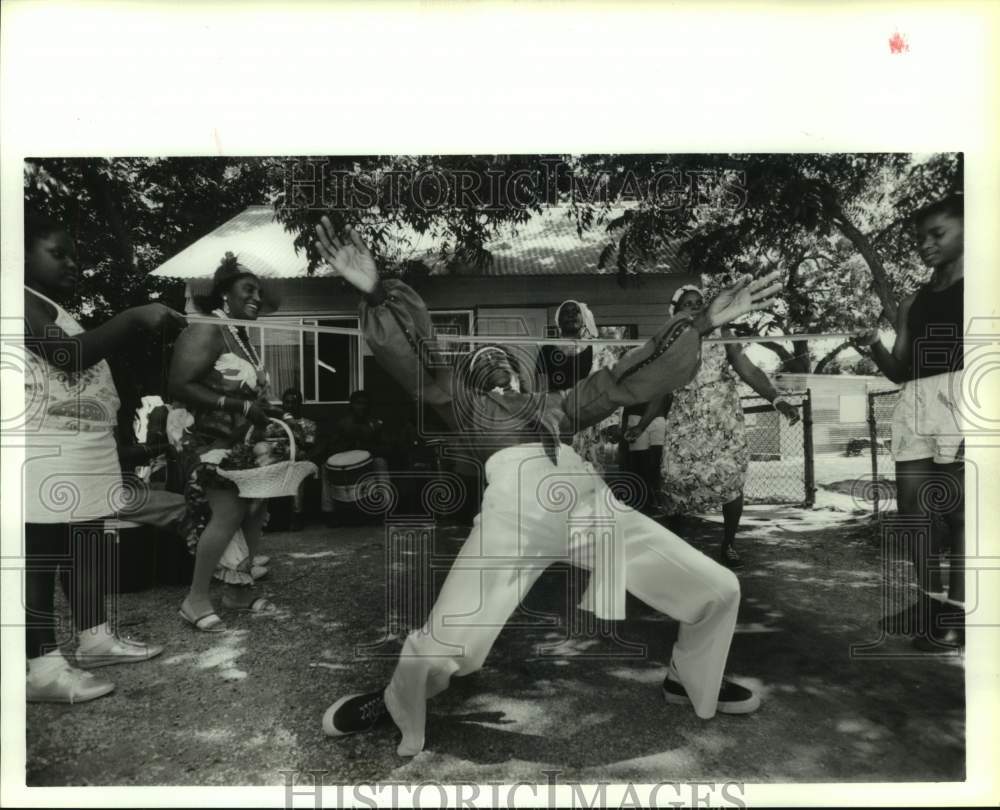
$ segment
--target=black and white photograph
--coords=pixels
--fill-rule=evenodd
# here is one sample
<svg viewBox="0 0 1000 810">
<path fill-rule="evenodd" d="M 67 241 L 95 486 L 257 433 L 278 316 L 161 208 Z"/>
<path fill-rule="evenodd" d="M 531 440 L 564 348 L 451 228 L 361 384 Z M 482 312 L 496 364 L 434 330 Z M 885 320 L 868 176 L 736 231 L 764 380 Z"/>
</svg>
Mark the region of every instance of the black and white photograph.
<svg viewBox="0 0 1000 810">
<path fill-rule="evenodd" d="M 338 103 L 289 84 L 284 101 L 267 92 L 267 132 L 295 126 L 296 108 L 326 149 L 280 139 L 225 148 L 229 129 L 213 128 L 202 149 L 149 140 L 148 121 L 130 149 L 117 127 L 104 148 L 26 139 L 14 124 L 3 165 L 3 720 L 5 804 L 28 807 L 99 800 L 114 806 L 725 806 L 996 802 L 989 732 L 996 718 L 996 546 L 989 500 L 996 471 L 995 297 L 997 156 L 975 137 L 778 143 L 718 130 L 699 147 L 671 137 L 601 141 L 614 148 L 577 148 L 578 138 L 538 132 L 539 149 L 436 143 L 395 93 L 393 141 L 365 143 L 350 128 L 374 100 Z M 302 3 L 331 41 L 329 67 L 345 70 L 379 46 L 357 44 L 382 22 Z M 117 18 L 123 38 L 155 20 L 154 4 L 93 7 L 93 30 Z M 885 30 L 882 59 L 897 67 L 926 42 L 927 23 Z M 199 54 L 231 13 L 237 39 L 254 14 L 213 6 L 190 47 Z M 176 115 L 190 71 L 178 65 L 179 88 L 149 87 L 156 108 Z M 61 116 L 22 76 L 14 109 Z M 47 18 L 13 2 L 4 15 L 18 33 Z M 253 60 L 232 87 L 246 94 L 263 72 Z M 262 5 L 255 26 L 294 20 Z M 581 124 L 602 112 L 576 97 Z M 974 258 L 966 294 L 964 252 Z"/>
</svg>

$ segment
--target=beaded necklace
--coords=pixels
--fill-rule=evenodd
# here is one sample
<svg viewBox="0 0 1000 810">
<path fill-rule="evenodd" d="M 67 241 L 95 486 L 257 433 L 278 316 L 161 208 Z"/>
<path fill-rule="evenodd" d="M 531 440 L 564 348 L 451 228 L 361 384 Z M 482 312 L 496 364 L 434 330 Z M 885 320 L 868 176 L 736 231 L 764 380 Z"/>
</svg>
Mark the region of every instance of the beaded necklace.
<svg viewBox="0 0 1000 810">
<path fill-rule="evenodd" d="M 257 353 L 249 339 L 244 342 L 237 328 L 231 324 L 227 324 L 227 328 L 246 357 L 250 359 L 257 373 L 259 387 L 266 383 L 266 376 L 264 370 L 264 364 L 262 359 Z M 220 309 L 216 309 L 211 313 L 222 319 L 228 319 L 227 313 Z"/>
</svg>

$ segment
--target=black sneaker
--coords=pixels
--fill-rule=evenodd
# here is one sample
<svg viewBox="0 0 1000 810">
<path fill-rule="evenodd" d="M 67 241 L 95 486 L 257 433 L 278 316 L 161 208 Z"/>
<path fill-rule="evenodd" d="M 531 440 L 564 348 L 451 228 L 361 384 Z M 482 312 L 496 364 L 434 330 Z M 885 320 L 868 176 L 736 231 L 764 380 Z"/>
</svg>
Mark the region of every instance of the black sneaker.
<svg viewBox="0 0 1000 810">
<path fill-rule="evenodd" d="M 343 697 L 328 708 L 323 717 L 323 730 L 329 736 L 341 736 L 373 729 L 389 717 L 383 698 L 383 690 L 362 694 L 354 694 Z"/>
<path fill-rule="evenodd" d="M 742 567 L 743 562 L 740 556 L 734 547 L 730 546 L 726 546 L 721 549 L 719 557 L 720 563 L 729 568 L 733 569 Z"/>
<path fill-rule="evenodd" d="M 719 694 L 717 706 L 717 712 L 727 714 L 748 714 L 753 712 L 760 706 L 760 699 L 754 692 L 731 681 L 723 679 Z M 690 704 L 690 700 L 683 685 L 668 676 L 663 683 L 663 694 L 666 702 L 674 704 Z"/>
</svg>

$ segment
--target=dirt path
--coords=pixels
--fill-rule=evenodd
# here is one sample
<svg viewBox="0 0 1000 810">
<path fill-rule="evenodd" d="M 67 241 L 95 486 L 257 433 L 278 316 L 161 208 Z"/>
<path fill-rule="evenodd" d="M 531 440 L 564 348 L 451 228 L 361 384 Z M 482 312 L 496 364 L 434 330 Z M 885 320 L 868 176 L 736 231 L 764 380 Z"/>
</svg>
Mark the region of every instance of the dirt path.
<svg viewBox="0 0 1000 810">
<path fill-rule="evenodd" d="M 764 705 L 755 715 L 699 721 L 690 710 L 663 704 L 658 691 L 677 625 L 630 598 L 628 621 L 615 627 L 620 638 L 596 636 L 577 626 L 589 616 L 574 609 L 586 576 L 569 567 L 549 569 L 515 617 L 522 627 L 505 629 L 482 672 L 458 680 L 430 706 L 426 751 L 411 761 L 396 757 L 393 728 L 335 741 L 323 736 L 319 722 L 325 706 L 344 693 L 384 683 L 400 641 L 386 636 L 384 539 L 380 528 L 268 535 L 273 572 L 267 589 L 283 609 L 273 617 L 228 616 L 231 631 L 219 638 L 182 628 L 175 613 L 184 589 L 166 588 L 121 597 L 126 632 L 169 644 L 162 658 L 144 664 L 105 670 L 119 688 L 107 698 L 74 707 L 28 706 L 28 785 L 284 784 L 286 770 L 326 770 L 328 780 L 545 781 L 544 770 L 559 770 L 563 780 L 659 781 L 701 779 L 776 782 L 959 780 L 964 776 L 965 680 L 961 659 L 944 656 L 913 657 L 904 638 L 880 642 L 874 626 L 882 611 L 882 576 L 877 546 L 868 539 L 867 519 L 832 511 L 749 507 L 741 544 L 747 564 L 741 573 L 743 601 L 729 665 L 736 678 L 761 690 Z M 684 536 L 709 551 L 721 527 L 695 520 Z M 436 539 L 436 551 L 446 559 L 459 547 L 463 532 L 443 529 Z M 874 644 L 865 658 L 851 652 L 852 645 Z"/>
</svg>

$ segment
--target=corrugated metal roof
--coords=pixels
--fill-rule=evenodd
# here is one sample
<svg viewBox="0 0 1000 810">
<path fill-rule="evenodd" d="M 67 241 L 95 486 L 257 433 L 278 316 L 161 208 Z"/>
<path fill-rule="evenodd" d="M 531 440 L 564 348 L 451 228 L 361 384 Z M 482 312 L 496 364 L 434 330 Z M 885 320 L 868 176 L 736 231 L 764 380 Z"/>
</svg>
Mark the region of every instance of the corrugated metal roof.
<svg viewBox="0 0 1000 810">
<path fill-rule="evenodd" d="M 408 231 L 403 236 L 410 245 L 401 258 L 423 260 L 431 269 L 432 275 L 454 274 L 476 276 L 534 276 L 617 273 L 613 251 L 604 269 L 598 269 L 599 258 L 604 248 L 615 240 L 601 227 L 579 234 L 573 221 L 558 208 L 540 214 L 486 246 L 494 258 L 488 267 L 447 269 L 437 254 L 433 238 Z M 181 279 L 203 279 L 211 277 L 225 253 L 231 251 L 249 268 L 264 278 L 300 278 L 309 276 L 306 252 L 295 252 L 294 236 L 275 220 L 273 207 L 265 205 L 250 207 L 156 268 L 153 275 Z M 678 253 L 679 242 L 662 250 L 655 261 L 639 269 L 643 273 L 681 273 L 686 268 Z M 321 267 L 312 276 L 330 275 Z"/>
<path fill-rule="evenodd" d="M 262 277 L 271 278 L 291 278 L 308 276 L 308 259 L 304 252 L 296 252 L 293 242 L 294 236 L 285 230 L 283 225 L 275 220 L 273 207 L 266 206 L 251 206 L 174 256 L 152 271 L 153 275 L 181 279 L 211 278 L 226 252 L 233 252 L 243 264 Z"/>
</svg>

